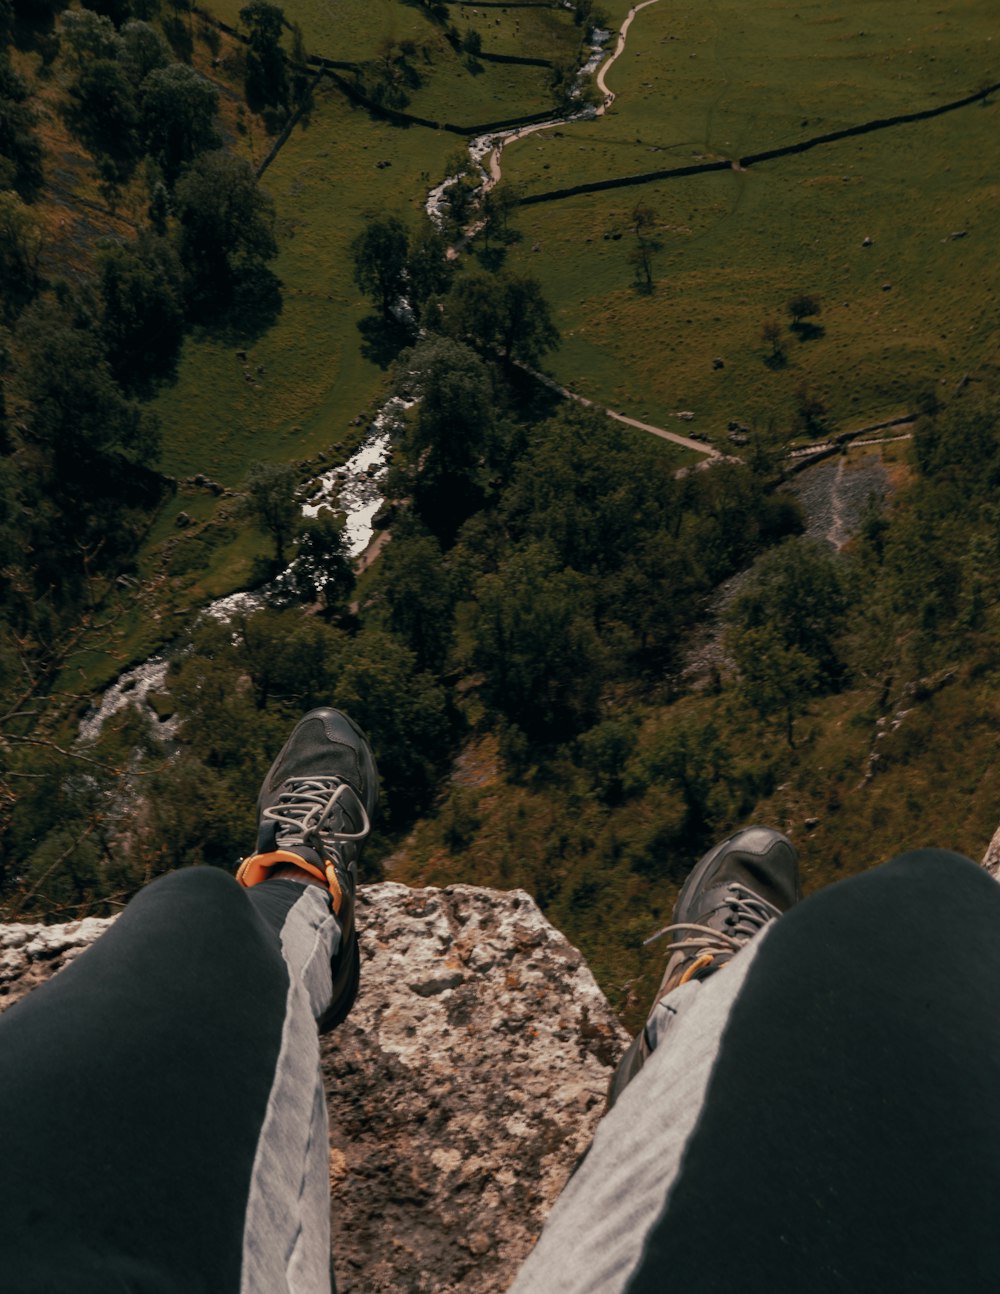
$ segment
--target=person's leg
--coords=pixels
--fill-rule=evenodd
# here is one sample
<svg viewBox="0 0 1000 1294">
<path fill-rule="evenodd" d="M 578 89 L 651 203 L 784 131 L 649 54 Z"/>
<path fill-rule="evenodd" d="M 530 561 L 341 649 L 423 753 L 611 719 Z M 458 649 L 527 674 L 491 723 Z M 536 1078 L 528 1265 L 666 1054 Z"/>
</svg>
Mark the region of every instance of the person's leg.
<svg viewBox="0 0 1000 1294">
<path fill-rule="evenodd" d="M 0 1270 L 4 1287 L 28 1294 L 44 1290 L 237 1291 L 246 1267 L 258 1261 L 252 1220 L 265 1191 L 270 1222 L 287 1250 L 309 1161 L 311 1138 L 325 1139 L 315 1114 L 319 1046 L 311 1003 L 322 1004 L 330 989 L 330 959 L 339 932 L 323 893 L 285 879 L 247 894 L 222 872 L 198 868 L 175 873 L 146 888 L 94 947 L 0 1018 Z M 325 1207 L 308 1218 L 328 1267 L 328 1215 Z M 283 1163 L 272 1163 L 273 1137 L 265 1136 L 275 1119 L 281 1121 Z M 258 895 L 270 908 L 265 920 L 254 901 Z M 247 1288 L 282 1290 L 279 1281 Z"/>
<path fill-rule="evenodd" d="M 215 869 L 189 869 L 161 879 L 142 892 L 94 947 L 0 1018 L 0 1285 L 23 1294 L 126 1290 L 163 1294 L 234 1292 L 320 1294 L 330 1285 L 328 1143 L 317 1030 L 344 1017 L 357 990 L 357 945 L 351 917 L 357 849 L 376 799 L 375 767 L 363 735 L 331 710 L 304 719 L 279 757 L 261 795 L 264 848 L 240 869 L 245 889 Z M 323 886 L 272 877 L 302 865 L 300 880 L 323 876 Z M 365 748 L 340 772 L 345 743 Z M 277 805 L 283 821 L 278 839 L 266 810 Z M 297 762 L 298 778 L 275 777 L 290 758 Z M 313 776 L 301 777 L 304 754 Z M 313 802 L 322 783 L 323 805 Z"/>
<path fill-rule="evenodd" d="M 976 865 L 954 854 L 927 850 L 912 854 L 819 893 L 771 924 L 719 973 L 675 987 L 659 1005 L 648 1059 L 598 1129 L 591 1152 L 566 1190 L 513 1289 L 519 1294 L 561 1291 L 642 1294 L 667 1288 L 785 1292 L 994 1290 L 1000 1257 L 994 1202 L 1000 1197 L 1000 1120 L 994 1111 L 1000 1075 L 1000 1024 L 993 999 L 1000 977 L 1000 887 Z"/>
</svg>

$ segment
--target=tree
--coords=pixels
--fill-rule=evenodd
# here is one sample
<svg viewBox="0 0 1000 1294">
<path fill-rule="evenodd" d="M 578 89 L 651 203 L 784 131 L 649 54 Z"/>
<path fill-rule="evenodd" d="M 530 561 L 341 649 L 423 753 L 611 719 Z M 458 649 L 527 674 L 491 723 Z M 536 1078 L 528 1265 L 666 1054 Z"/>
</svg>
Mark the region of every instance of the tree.
<svg viewBox="0 0 1000 1294">
<path fill-rule="evenodd" d="M 471 271 L 458 277 L 443 304 L 442 323 L 448 335 L 486 356 L 494 355 L 498 347 L 501 324 L 501 312 L 497 279 L 481 271 Z"/>
<path fill-rule="evenodd" d="M 559 345 L 559 334 L 537 280 L 527 276 L 504 274 L 489 276 L 482 273 L 470 273 L 460 277 L 445 303 L 445 326 L 450 334 L 485 354 L 499 354 L 507 364 L 513 359 L 536 364 L 545 353 Z"/>
<path fill-rule="evenodd" d="M 196 302 L 208 309 L 229 306 L 238 285 L 255 274 L 276 255 L 273 203 L 260 188 L 249 162 L 222 149 L 201 154 L 187 167 L 175 190 L 175 208 L 180 223 L 179 248 L 181 259 L 189 273 Z"/>
<path fill-rule="evenodd" d="M 269 107 L 281 107 L 287 104 L 289 90 L 286 57 L 280 43 L 285 22 L 283 9 L 267 0 L 253 0 L 239 11 L 240 20 L 248 29 L 249 42 L 246 58 L 245 91 L 249 105 L 256 111 Z"/>
<path fill-rule="evenodd" d="M 490 237 L 495 237 L 508 242 L 513 241 L 516 236 L 510 228 L 510 219 L 520 202 L 520 190 L 509 181 L 500 183 L 489 188 L 484 195 L 480 204 L 480 213 L 482 218 L 481 229 L 484 241 L 484 246 L 488 249 Z"/>
<path fill-rule="evenodd" d="M 405 284 L 406 294 L 415 317 L 421 319 L 429 302 L 447 291 L 454 273 L 452 262 L 447 259 L 447 242 L 428 220 L 418 233 L 410 240 L 405 267 Z"/>
<path fill-rule="evenodd" d="M 117 381 L 128 391 L 150 395 L 159 381 L 172 375 L 183 336 L 184 320 L 181 265 L 171 245 L 161 238 L 144 234 L 135 245 L 106 244 L 99 253 L 99 287 L 101 302 L 101 330 L 107 350 L 108 362 Z"/>
<path fill-rule="evenodd" d="M 345 653 L 340 674 L 333 691 L 333 703 L 347 711 L 369 736 L 387 794 L 386 819 L 397 826 L 415 811 L 427 807 L 438 786 L 441 768 L 449 752 L 451 725 L 446 696 L 440 685 L 428 674 L 418 670 L 412 653 L 399 641 L 385 631 L 366 629 L 352 640 L 350 651 Z"/>
<path fill-rule="evenodd" d="M 637 286 L 645 293 L 653 292 L 654 284 L 652 269 L 654 252 L 659 249 L 659 244 L 650 239 L 640 238 L 629 252 L 628 259 L 635 272 Z"/>
<path fill-rule="evenodd" d="M 294 594 L 303 600 L 320 602 L 328 615 L 342 611 L 354 587 L 355 579 L 345 534 L 343 514 L 336 514 L 324 506 L 315 517 L 305 520 L 298 534 L 296 557 L 289 571 L 289 583 Z"/>
<path fill-rule="evenodd" d="M 123 396 L 113 379 L 100 338 L 85 314 L 76 318 L 54 303 L 39 301 L 24 314 L 17 334 L 25 349 L 24 385 L 32 406 L 30 426 L 32 440 L 49 454 L 58 480 L 79 490 L 82 468 L 106 472 L 109 459 L 124 458 L 143 465 L 153 459 L 158 449 L 157 421 Z"/>
<path fill-rule="evenodd" d="M 791 299 L 787 306 L 787 311 L 792 320 L 792 328 L 799 328 L 805 319 L 818 315 L 821 311 L 821 305 L 817 298 L 806 294 L 799 294 Z"/>
<path fill-rule="evenodd" d="M 743 694 L 748 702 L 764 719 L 778 715 L 783 722 L 786 740 L 790 748 L 794 747 L 794 721 L 804 710 L 811 695 L 817 690 L 818 663 L 798 648 L 783 642 L 772 627 L 762 626 L 747 631 L 731 639 L 729 644 L 739 672 Z"/>
<path fill-rule="evenodd" d="M 77 138 L 95 157 L 100 175 L 113 187 L 125 182 L 132 176 L 139 153 L 139 119 L 133 86 L 122 67 L 109 59 L 100 58 L 84 64 L 68 90 L 69 103 L 65 113 L 67 121 Z"/>
<path fill-rule="evenodd" d="M 800 427 L 805 434 L 813 436 L 826 434 L 828 430 L 824 422 L 827 411 L 826 403 L 804 384 L 796 390 L 797 412 Z"/>
<path fill-rule="evenodd" d="M 667 710 L 660 722 L 644 735 L 640 748 L 624 767 L 624 790 L 629 795 L 646 794 L 650 787 L 665 787 L 680 794 L 684 814 L 676 836 L 690 849 L 698 850 L 710 841 L 721 822 L 732 819 L 734 808 L 738 815 L 739 780 L 724 738 L 711 720 L 679 717 L 673 710 Z"/>
<path fill-rule="evenodd" d="M 460 174 L 443 189 L 443 197 L 447 207 L 449 219 L 453 228 L 460 231 L 471 216 L 475 190 Z"/>
<path fill-rule="evenodd" d="M 503 356 L 508 363 L 514 358 L 527 363 L 537 363 L 543 355 L 559 345 L 560 335 L 551 317 L 549 306 L 542 294 L 540 283 L 532 277 L 511 275 L 501 278 L 501 320 L 499 340 Z"/>
<path fill-rule="evenodd" d="M 220 141 L 215 125 L 219 97 L 212 84 L 192 68 L 184 64 L 173 65 L 152 71 L 142 84 L 141 101 L 142 136 L 147 153 L 158 162 L 168 187 L 173 187 L 183 167 L 200 154 L 218 148 Z"/>
<path fill-rule="evenodd" d="M 123 25 L 120 34 L 120 57 L 132 83 L 138 87 L 150 73 L 166 67 L 171 61 L 170 50 L 160 33 L 147 22 L 134 19 Z"/>
<path fill-rule="evenodd" d="M 559 569 L 550 552 L 535 545 L 507 559 L 496 573 L 484 575 L 477 581 L 471 631 L 471 665 L 485 675 L 480 691 L 489 708 L 519 727 L 531 740 L 548 743 L 566 740 L 590 726 L 595 717 L 601 679 L 600 645 L 593 628 L 588 582 L 576 572 Z"/>
<path fill-rule="evenodd" d="M 285 566 L 285 548 L 299 525 L 300 515 L 296 497 L 299 483 L 299 474 L 292 464 L 269 464 L 257 462 L 251 465 L 246 478 L 246 511 L 259 527 L 271 536 L 275 549 L 274 565 L 279 569 Z"/>
<path fill-rule="evenodd" d="M 79 69 L 97 60 L 115 60 L 123 54 L 122 42 L 114 25 L 108 17 L 99 15 L 88 8 L 79 10 L 71 10 L 62 20 L 61 28 L 68 62 Z"/>
<path fill-rule="evenodd" d="M 34 215 L 14 191 L 0 192 L 0 280 L 3 284 L 3 294 L 0 298 L 0 322 L 10 323 L 34 297 L 40 285 L 40 257 L 42 241 L 40 228 Z"/>
<path fill-rule="evenodd" d="M 406 283 L 405 273 L 408 253 L 408 238 L 406 229 L 399 217 L 390 216 L 383 218 L 369 217 L 363 231 L 356 236 L 350 245 L 354 264 L 354 279 L 361 290 L 372 297 L 386 320 L 391 319 L 393 308 L 405 291 Z"/>
<path fill-rule="evenodd" d="M 737 641 L 741 635 L 767 629 L 770 642 L 798 653 L 812 663 L 812 685 L 830 688 L 843 680 L 843 666 L 837 642 L 842 631 L 849 600 L 843 562 L 826 545 L 808 538 L 787 540 L 758 559 L 731 605 L 727 616 Z"/>
<path fill-rule="evenodd" d="M 403 522 L 394 526 L 393 539 L 384 551 L 378 565 L 378 576 L 369 605 L 386 627 L 414 653 L 417 668 L 435 673 L 442 671 L 452 641 L 455 598 L 451 574 L 444 561 L 440 545 L 436 539 L 412 523 Z"/>
<path fill-rule="evenodd" d="M 28 86 L 11 66 L 5 50 L 0 50 L 0 189 L 14 189 L 25 201 L 31 201 L 36 195 L 43 181 L 42 150 L 33 129 L 36 122 L 36 115 L 27 104 Z"/>
<path fill-rule="evenodd" d="M 777 319 L 769 319 L 763 325 L 761 331 L 761 340 L 771 346 L 771 352 L 767 360 L 772 368 L 777 368 L 784 364 L 785 354 L 781 324 Z"/>
<path fill-rule="evenodd" d="M 398 367 L 408 389 L 421 398 L 405 434 L 405 447 L 416 478 L 412 482 L 414 506 L 426 525 L 443 543 L 450 543 L 459 525 L 481 506 L 497 446 L 496 400 L 490 372 L 479 356 L 469 348 L 447 338 L 429 338 L 402 355 Z"/>
<path fill-rule="evenodd" d="M 157 500 L 155 477 L 143 469 L 159 452 L 159 423 L 155 415 L 126 398 L 115 383 L 103 352 L 102 342 L 91 311 L 41 299 L 24 311 L 17 330 L 22 359 L 19 384 L 30 408 L 22 441 L 30 472 L 21 473 L 25 551 L 31 553 L 26 592 L 34 596 L 30 620 L 39 625 L 50 619 L 46 633 L 58 632 L 60 608 L 77 608 L 92 576 L 117 567 L 132 554 L 138 535 L 149 525 L 146 509 Z"/>
</svg>

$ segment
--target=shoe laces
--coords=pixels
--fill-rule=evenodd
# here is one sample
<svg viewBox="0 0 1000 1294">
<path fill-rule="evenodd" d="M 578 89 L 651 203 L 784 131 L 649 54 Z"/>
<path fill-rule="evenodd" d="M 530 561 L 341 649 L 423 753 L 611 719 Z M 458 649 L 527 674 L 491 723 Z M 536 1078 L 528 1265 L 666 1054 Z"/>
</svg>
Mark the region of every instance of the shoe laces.
<svg viewBox="0 0 1000 1294">
<path fill-rule="evenodd" d="M 716 908 L 728 907 L 729 913 L 724 922 L 725 930 L 693 922 L 673 923 L 662 928 L 643 942 L 645 947 L 668 934 L 680 933 L 682 937 L 671 942 L 670 947 L 671 954 L 678 952 L 690 953 L 695 959 L 694 965 L 684 975 L 685 980 L 711 965 L 715 968 L 725 964 L 752 938 L 769 923 L 781 915 L 780 909 L 737 881 L 727 885 L 725 900 Z"/>
<path fill-rule="evenodd" d="M 359 842 L 367 837 L 371 829 L 371 824 L 365 805 L 352 786 L 337 776 L 290 778 L 285 781 L 275 803 L 263 810 L 262 818 L 277 823 L 276 842 L 281 849 L 301 844 L 313 849 L 322 856 L 341 858 L 340 844 L 348 842 Z M 362 826 L 359 832 L 348 832 L 331 825 L 331 819 L 334 813 L 349 796 L 360 813 Z"/>
</svg>

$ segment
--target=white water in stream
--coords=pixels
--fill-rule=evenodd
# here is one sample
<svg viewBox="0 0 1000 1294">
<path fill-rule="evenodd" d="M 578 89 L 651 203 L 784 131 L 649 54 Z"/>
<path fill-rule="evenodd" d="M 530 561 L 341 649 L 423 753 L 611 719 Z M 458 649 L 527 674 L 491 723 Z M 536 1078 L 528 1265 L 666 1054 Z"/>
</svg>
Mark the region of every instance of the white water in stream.
<svg viewBox="0 0 1000 1294">
<path fill-rule="evenodd" d="M 346 518 L 345 529 L 349 555 L 354 559 L 365 551 L 374 536 L 374 518 L 383 502 L 381 482 L 386 470 L 391 447 L 391 429 L 394 422 L 412 403 L 393 396 L 374 419 L 368 439 L 349 460 L 319 477 L 319 487 L 301 508 L 304 516 L 315 517 L 322 507 L 343 512 Z M 170 740 L 176 731 L 177 721 L 173 716 L 161 720 L 149 703 L 149 695 L 163 692 L 170 661 L 167 654 L 158 654 L 122 673 L 80 722 L 78 737 L 84 742 L 95 741 L 107 719 L 127 706 L 134 706 L 147 715 L 161 739 Z M 216 600 L 196 614 L 227 622 L 238 614 L 256 611 L 268 603 L 268 589 L 280 588 L 280 575 L 271 585 L 259 590 L 237 592 Z"/>
</svg>

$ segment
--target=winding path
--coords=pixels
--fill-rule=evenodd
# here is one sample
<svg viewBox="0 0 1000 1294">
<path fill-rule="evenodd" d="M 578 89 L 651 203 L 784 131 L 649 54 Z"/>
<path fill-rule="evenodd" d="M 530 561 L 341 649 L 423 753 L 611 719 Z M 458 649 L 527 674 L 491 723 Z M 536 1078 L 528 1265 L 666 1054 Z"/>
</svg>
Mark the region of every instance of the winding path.
<svg viewBox="0 0 1000 1294">
<path fill-rule="evenodd" d="M 693 439 L 657 426 L 640 421 L 601 405 L 561 385 L 553 379 L 523 363 L 518 363 L 519 368 L 562 397 L 580 404 L 585 407 L 594 408 L 611 418 L 624 424 L 642 430 L 706 456 L 709 459 L 722 461 L 727 458 L 710 444 Z"/>
<path fill-rule="evenodd" d="M 658 0 L 642 0 L 630 9 L 619 30 L 616 48 L 602 63 L 595 74 L 595 82 L 603 95 L 603 102 L 592 112 L 583 112 L 517 129 L 506 135 L 498 136 L 488 156 L 488 175 L 483 185 L 483 194 L 494 187 L 502 178 L 500 162 L 503 150 L 506 146 L 541 130 L 550 129 L 574 121 L 602 116 L 615 100 L 615 95 L 606 84 L 606 76 L 625 48 L 628 31 L 634 18 L 640 10 L 658 2 Z M 598 408 L 607 416 L 619 422 L 654 435 L 705 456 L 709 460 L 722 460 L 725 456 L 709 444 L 639 420 L 598 404 L 586 397 L 565 387 L 543 374 L 525 365 L 520 366 L 543 384 L 563 397 L 587 407 Z M 478 231 L 479 225 L 473 225 L 466 232 L 463 244 Z M 457 248 L 449 248 L 449 257 L 457 254 Z"/>
<path fill-rule="evenodd" d="M 629 28 L 638 11 L 658 2 L 658 0 L 642 0 L 630 9 L 619 30 L 617 44 L 614 51 L 600 66 L 595 74 L 595 82 L 604 97 L 602 103 L 591 112 L 586 111 L 517 129 L 506 135 L 499 136 L 488 157 L 488 176 L 483 189 L 484 193 L 494 187 L 502 178 L 500 161 L 503 150 L 506 146 L 539 131 L 556 127 L 578 120 L 602 116 L 615 100 L 615 94 L 607 86 L 605 79 L 611 68 L 624 51 Z"/>
</svg>

